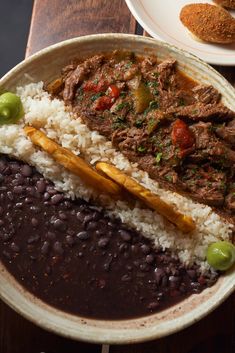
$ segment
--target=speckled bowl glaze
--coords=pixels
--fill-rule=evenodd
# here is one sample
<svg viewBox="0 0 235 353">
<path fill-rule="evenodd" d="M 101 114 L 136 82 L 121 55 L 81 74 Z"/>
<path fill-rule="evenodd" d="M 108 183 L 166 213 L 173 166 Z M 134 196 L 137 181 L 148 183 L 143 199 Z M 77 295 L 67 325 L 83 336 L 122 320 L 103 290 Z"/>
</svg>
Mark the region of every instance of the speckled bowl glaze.
<svg viewBox="0 0 235 353">
<path fill-rule="evenodd" d="M 25 290 L 7 271 L 0 263 L 0 296 L 4 301 L 19 313 L 36 324 L 46 329 L 71 338 L 96 343 L 111 343 L 116 344 L 140 342 L 165 336 L 189 326 L 209 313 L 224 301 L 232 292 L 235 288 L 235 272 L 234 268 L 221 277 L 213 287 L 207 289 L 200 294 L 193 295 L 175 306 L 156 314 L 136 319 L 115 321 L 89 319 L 64 313 L 46 304 Z M 180 69 L 197 80 L 204 83 L 210 83 L 222 93 L 224 103 L 235 111 L 235 90 L 224 78 L 208 65 L 189 53 L 153 39 L 131 35 L 115 34 L 101 34 L 72 39 L 47 48 L 35 54 L 18 65 L 3 77 L 0 81 L 0 87 L 10 90 L 14 90 L 16 86 L 42 80 L 48 81 L 59 75 L 61 68 L 75 57 L 85 58 L 99 52 L 106 52 L 121 48 L 133 51 L 139 54 L 153 53 L 161 59 L 170 56 L 177 59 Z"/>
</svg>

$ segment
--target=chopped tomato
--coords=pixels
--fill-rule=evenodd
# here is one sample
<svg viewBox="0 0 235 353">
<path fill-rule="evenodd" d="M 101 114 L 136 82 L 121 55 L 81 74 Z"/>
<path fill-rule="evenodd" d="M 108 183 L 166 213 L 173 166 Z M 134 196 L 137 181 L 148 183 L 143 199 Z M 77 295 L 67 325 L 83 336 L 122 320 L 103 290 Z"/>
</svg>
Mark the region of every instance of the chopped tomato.
<svg viewBox="0 0 235 353">
<path fill-rule="evenodd" d="M 177 119 L 173 125 L 172 134 L 171 133 L 172 143 L 177 146 L 181 149 L 184 150 L 190 147 L 194 144 L 194 137 L 187 124 L 181 120 L 179 119 Z"/>
<path fill-rule="evenodd" d="M 94 105 L 94 109 L 96 110 L 103 111 L 107 109 L 111 108 L 111 105 L 112 106 L 114 102 L 114 98 L 113 98 L 109 96 L 102 96 L 100 97 L 95 101 Z"/>
<path fill-rule="evenodd" d="M 96 87 L 97 87 L 97 83 L 96 85 L 93 81 L 86 81 L 83 85 L 83 90 L 86 91 L 95 91 Z"/>
<path fill-rule="evenodd" d="M 92 91 L 98 93 L 106 90 L 108 85 L 107 81 L 103 80 L 99 80 L 98 82 L 94 81 L 86 81 L 83 85 L 83 90 L 86 91 Z"/>
<path fill-rule="evenodd" d="M 120 89 L 115 85 L 110 85 L 108 88 L 108 95 L 114 98 L 118 98 L 120 94 Z"/>
</svg>

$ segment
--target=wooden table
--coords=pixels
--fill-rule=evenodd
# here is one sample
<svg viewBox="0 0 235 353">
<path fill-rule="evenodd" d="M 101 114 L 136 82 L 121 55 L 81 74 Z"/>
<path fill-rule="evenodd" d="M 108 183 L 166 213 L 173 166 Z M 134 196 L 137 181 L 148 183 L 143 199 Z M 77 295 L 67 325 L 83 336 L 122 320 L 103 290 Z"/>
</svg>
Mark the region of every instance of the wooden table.
<svg viewBox="0 0 235 353">
<path fill-rule="evenodd" d="M 131 33 L 135 34 L 146 35 L 132 16 L 126 5 L 124 0 L 35 0 L 34 5 L 31 25 L 26 54 L 28 56 L 48 45 L 53 44 L 62 40 L 88 34 L 111 32 Z M 165 338 L 146 343 L 128 346 L 109 346 L 110 353 L 220 353 L 235 353 L 235 293 L 229 299 L 211 314 L 196 324 L 185 330 Z M 4 303 L 0 302 L 0 353 L 65 353 L 107 352 L 108 348 L 97 345 L 93 345 L 69 340 L 43 330 L 24 319 L 7 307 Z M 235 68 L 218 66 L 217 68 L 235 87 Z"/>
</svg>

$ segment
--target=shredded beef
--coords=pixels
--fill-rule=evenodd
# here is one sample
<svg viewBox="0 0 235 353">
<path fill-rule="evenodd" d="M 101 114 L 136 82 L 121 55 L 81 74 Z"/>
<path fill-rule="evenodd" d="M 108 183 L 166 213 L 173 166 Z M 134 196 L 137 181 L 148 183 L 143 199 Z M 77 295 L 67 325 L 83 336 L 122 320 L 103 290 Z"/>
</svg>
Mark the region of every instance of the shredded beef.
<svg viewBox="0 0 235 353">
<path fill-rule="evenodd" d="M 230 122 L 229 122 L 227 126 L 223 126 L 223 125 L 217 128 L 216 129 L 215 131 L 217 135 L 225 141 L 230 144 L 234 147 L 235 143 L 235 120 L 234 120 Z"/>
<path fill-rule="evenodd" d="M 224 202 L 225 190 L 224 186 L 226 181 L 226 177 L 225 173 L 218 171 L 210 166 L 206 165 L 203 167 L 189 165 L 185 169 L 180 177 L 181 177 L 181 185 L 184 190 L 189 192 L 194 196 L 192 197 L 202 203 L 204 203 L 213 206 L 221 206 Z"/>
<path fill-rule="evenodd" d="M 198 85 L 192 89 L 193 94 L 196 100 L 197 101 L 204 104 L 213 104 L 218 103 L 221 97 L 220 93 L 212 86 L 211 85 L 207 86 L 203 85 Z"/>
<path fill-rule="evenodd" d="M 159 87 L 162 90 L 167 90 L 174 80 L 173 76 L 175 72 L 175 68 L 176 60 L 174 59 L 168 59 L 159 64 L 157 68 L 158 77 Z"/>
<path fill-rule="evenodd" d="M 190 157 L 197 161 L 206 160 L 211 160 L 211 162 L 222 164 L 224 166 L 230 164 L 234 165 L 235 159 L 235 152 L 220 140 L 216 137 L 212 130 L 212 123 L 207 123 L 202 122 L 192 125 L 190 130 L 192 130 L 196 139 L 196 148 L 194 153 Z"/>
<path fill-rule="evenodd" d="M 91 71 L 95 71 L 102 63 L 104 56 L 102 55 L 97 55 L 93 57 L 84 61 L 83 63 L 78 65 L 74 71 L 70 71 L 70 73 L 67 77 L 65 81 L 65 87 L 63 93 L 63 98 L 66 103 L 71 103 L 74 97 L 76 86 L 80 83 L 87 77 L 87 75 L 91 73 Z"/>
<path fill-rule="evenodd" d="M 172 107 L 168 109 L 168 113 L 173 113 L 178 117 L 197 122 L 198 121 L 228 121 L 235 118 L 235 112 L 231 111 L 231 110 L 220 103 L 216 104 L 205 104 L 200 102 L 195 104 L 187 106 L 180 107 L 174 108 L 176 107 Z"/>
<path fill-rule="evenodd" d="M 160 63 L 155 56 L 137 57 L 132 53 L 120 52 L 116 51 L 112 55 L 104 56 L 100 55 L 86 60 L 78 65 L 73 64 L 65 68 L 63 72 L 64 82 L 63 97 L 66 103 L 70 103 L 77 114 L 81 117 L 91 130 L 95 130 L 107 137 L 130 161 L 137 163 L 139 167 L 160 183 L 164 187 L 185 194 L 198 201 L 215 207 L 220 212 L 224 211 L 228 215 L 235 213 L 235 167 L 235 113 L 220 102 L 221 95 L 213 86 L 200 84 L 192 80 L 178 71 L 175 59 L 169 58 Z"/>
<path fill-rule="evenodd" d="M 88 111 L 83 111 L 81 116 L 79 111 L 78 110 L 78 115 L 82 117 L 82 118 L 90 129 L 93 130 L 95 130 L 101 133 L 105 136 L 109 137 L 111 135 L 112 131 L 112 122 L 110 117 L 108 113 L 105 119 L 101 116 L 97 115 L 97 113 L 96 112 Z"/>
</svg>

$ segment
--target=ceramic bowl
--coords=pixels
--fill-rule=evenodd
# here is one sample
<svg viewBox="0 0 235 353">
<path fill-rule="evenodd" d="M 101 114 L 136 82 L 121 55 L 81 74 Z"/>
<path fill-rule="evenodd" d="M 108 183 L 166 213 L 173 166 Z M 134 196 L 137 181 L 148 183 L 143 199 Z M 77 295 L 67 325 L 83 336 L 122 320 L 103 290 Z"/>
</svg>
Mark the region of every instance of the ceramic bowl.
<svg viewBox="0 0 235 353">
<path fill-rule="evenodd" d="M 7 271 L 0 263 L 0 296 L 6 303 L 19 313 L 36 324 L 46 329 L 71 338 L 96 343 L 113 343 L 118 344 L 139 342 L 162 337 L 183 329 L 199 320 L 218 306 L 231 294 L 235 287 L 235 273 L 234 269 L 222 276 L 214 286 L 205 290 L 201 293 L 193 295 L 178 304 L 158 313 L 136 319 L 113 321 L 89 319 L 65 313 L 46 304 L 25 290 Z M 0 87 L 10 90 L 14 90 L 16 86 L 42 80 L 49 81 L 59 75 L 61 68 L 73 58 L 78 57 L 85 58 L 98 52 L 109 51 L 122 48 L 141 54 L 155 53 L 160 60 L 170 56 L 177 59 L 180 69 L 200 82 L 210 83 L 222 93 L 224 103 L 235 111 L 235 89 L 218 73 L 214 69 L 191 54 L 159 41 L 153 39 L 131 35 L 115 34 L 104 34 L 83 37 L 65 41 L 47 48 L 30 57 L 15 67 L 0 80 Z"/>
</svg>

